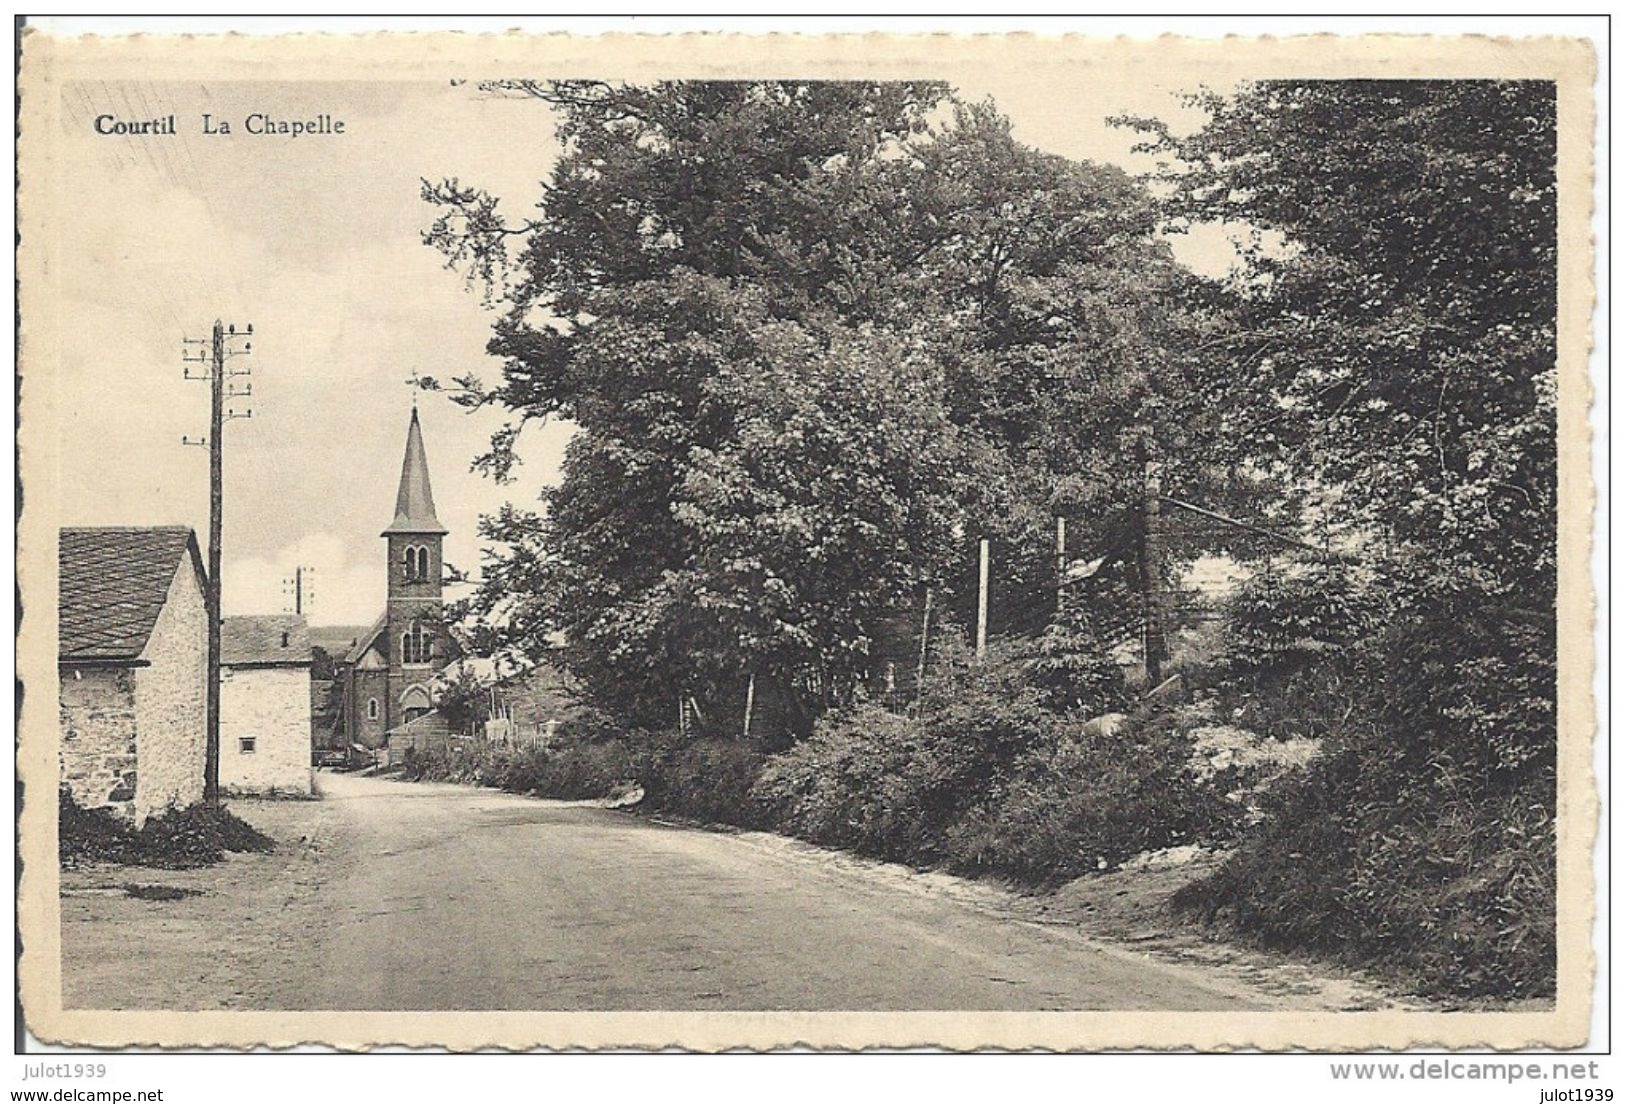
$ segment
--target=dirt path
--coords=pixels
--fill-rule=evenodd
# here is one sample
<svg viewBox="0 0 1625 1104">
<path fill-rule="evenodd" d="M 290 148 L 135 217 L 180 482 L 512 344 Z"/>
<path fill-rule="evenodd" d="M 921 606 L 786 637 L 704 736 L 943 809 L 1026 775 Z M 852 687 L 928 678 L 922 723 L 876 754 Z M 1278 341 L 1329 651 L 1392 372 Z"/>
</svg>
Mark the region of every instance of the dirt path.
<svg viewBox="0 0 1625 1104">
<path fill-rule="evenodd" d="M 236 856 L 215 868 L 181 872 L 96 868 L 64 875 L 64 996 L 67 1007 L 205 1009 L 922 1009 L 1233 1009 L 1328 1006 L 1326 995 L 1251 984 L 1235 972 L 1160 962 L 1139 951 L 1090 940 L 1072 926 L 1031 922 L 1031 904 L 991 887 L 860 861 L 762 834 L 734 835 L 675 827 L 620 812 L 545 802 L 484 790 L 323 774 L 324 801 L 237 803 L 234 809 L 280 842 L 271 855 Z M 117 887 L 134 882 L 198 889 L 199 895 L 164 901 L 132 899 Z"/>
</svg>

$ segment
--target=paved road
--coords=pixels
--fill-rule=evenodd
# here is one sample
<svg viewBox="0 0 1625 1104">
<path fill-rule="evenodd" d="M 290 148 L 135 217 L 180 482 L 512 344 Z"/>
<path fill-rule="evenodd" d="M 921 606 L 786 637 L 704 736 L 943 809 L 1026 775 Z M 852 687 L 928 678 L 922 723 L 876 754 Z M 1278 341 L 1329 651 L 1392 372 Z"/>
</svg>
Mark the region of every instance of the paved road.
<svg viewBox="0 0 1625 1104">
<path fill-rule="evenodd" d="M 176 901 L 139 901 L 114 892 L 105 872 L 72 873 L 64 882 L 64 996 L 67 1007 L 129 1007 L 392 1010 L 495 1009 L 549 1010 L 1236 1009 L 1267 1007 L 1270 1001 L 1201 974 L 1088 941 L 1068 928 L 1024 922 L 1001 912 L 998 893 L 947 879 L 920 878 L 761 835 L 733 835 L 667 826 L 622 812 L 532 800 L 485 790 L 323 774 L 321 802 L 238 804 L 238 811 L 285 842 L 273 856 L 244 856 L 201 872 L 118 872 L 117 880 L 161 881 L 202 891 Z"/>
</svg>

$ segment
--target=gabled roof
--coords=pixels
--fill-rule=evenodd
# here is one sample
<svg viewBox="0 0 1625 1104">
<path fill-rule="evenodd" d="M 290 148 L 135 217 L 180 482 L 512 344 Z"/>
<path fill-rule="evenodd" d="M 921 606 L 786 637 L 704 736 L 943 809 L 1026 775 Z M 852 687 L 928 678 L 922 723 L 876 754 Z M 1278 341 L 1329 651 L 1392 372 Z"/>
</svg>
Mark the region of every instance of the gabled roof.
<svg viewBox="0 0 1625 1104">
<path fill-rule="evenodd" d="M 202 588 L 207 580 L 194 533 L 188 526 L 67 528 L 60 530 L 58 655 L 61 662 L 131 663 L 140 659 L 167 598 L 174 577 L 182 562 L 190 562 Z"/>
<path fill-rule="evenodd" d="M 309 631 L 303 618 L 295 614 L 223 617 L 221 628 L 221 663 L 227 666 L 309 666 L 311 662 L 311 647 Z"/>
<path fill-rule="evenodd" d="M 345 655 L 342 662 L 349 664 L 357 663 L 368 650 L 387 625 L 388 614 L 386 609 L 366 631 L 356 638 L 356 642 Z"/>
<path fill-rule="evenodd" d="M 435 511 L 425 451 L 416 407 L 414 406 L 410 420 L 394 519 L 381 535 L 400 534 L 445 534 L 449 531 L 439 522 Z"/>
<path fill-rule="evenodd" d="M 328 654 L 336 659 L 341 659 L 359 640 L 368 629 L 367 625 L 311 625 L 308 630 L 312 647 L 322 647 Z"/>
</svg>

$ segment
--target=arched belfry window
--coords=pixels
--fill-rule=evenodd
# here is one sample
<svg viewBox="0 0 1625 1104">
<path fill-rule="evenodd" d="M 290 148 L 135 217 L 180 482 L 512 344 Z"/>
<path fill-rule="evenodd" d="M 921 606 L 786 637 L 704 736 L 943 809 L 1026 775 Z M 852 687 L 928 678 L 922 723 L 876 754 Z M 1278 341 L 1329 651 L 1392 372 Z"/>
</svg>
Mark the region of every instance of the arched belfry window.
<svg viewBox="0 0 1625 1104">
<path fill-rule="evenodd" d="M 370 720 L 377 720 L 379 713 L 379 704 L 376 698 L 368 699 L 367 708 L 367 715 Z"/>
<path fill-rule="evenodd" d="M 402 560 L 403 578 L 408 582 L 428 580 L 430 571 L 430 552 L 428 546 L 408 545 L 403 548 Z"/>
</svg>

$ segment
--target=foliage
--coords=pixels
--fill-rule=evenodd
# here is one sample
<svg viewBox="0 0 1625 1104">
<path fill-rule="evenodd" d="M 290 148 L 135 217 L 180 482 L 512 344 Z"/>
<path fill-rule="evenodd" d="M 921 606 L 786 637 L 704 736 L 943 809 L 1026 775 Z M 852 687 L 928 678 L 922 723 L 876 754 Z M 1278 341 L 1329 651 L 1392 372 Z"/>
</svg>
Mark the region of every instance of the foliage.
<svg viewBox="0 0 1625 1104">
<path fill-rule="evenodd" d="M 1054 588 L 1053 560 L 1032 553 L 1054 510 L 1123 511 L 1158 390 L 1200 359 L 1148 354 L 1206 308 L 1184 308 L 1191 281 L 1152 237 L 1156 211 L 1146 192 L 1118 169 L 1076 163 L 1020 145 L 991 105 L 953 104 L 949 122 L 928 126 L 946 91 L 933 85 L 676 82 L 648 87 L 500 81 L 492 91 L 537 97 L 559 111 L 566 150 L 546 186 L 539 219 L 503 224 L 496 199 L 451 181 L 424 187 L 441 214 L 425 239 L 476 280 L 495 284 L 506 307 L 489 348 L 505 360 L 500 383 L 459 379 L 451 395 L 466 406 L 500 405 L 514 414 L 479 465 L 500 478 L 512 477 L 517 437 L 525 423 L 560 416 L 576 426 L 559 487 L 546 492 L 541 513 L 509 508 L 486 520 L 483 535 L 496 546 L 473 611 L 484 620 L 481 647 L 537 655 L 562 635 L 565 658 L 595 702 L 639 726 L 665 724 L 679 695 L 696 699 L 705 715 L 733 715 L 751 675 L 787 702 L 792 729 L 803 734 L 823 710 L 846 703 L 866 675 L 878 624 L 927 585 L 956 617 L 968 614 L 965 543 L 986 535 L 1000 547 L 1003 610 L 1032 607 Z M 1127 547 L 1102 549 L 1121 563 Z"/>
<path fill-rule="evenodd" d="M 462 666 L 449 676 L 442 675 L 435 684 L 435 708 L 445 719 L 451 731 L 462 735 L 473 735 L 479 731 L 479 726 L 487 719 L 488 711 L 489 686 L 468 667 Z"/>
<path fill-rule="evenodd" d="M 1066 610 L 1050 624 L 1037 641 L 1037 651 L 1028 673 L 1029 680 L 1039 691 L 1047 708 L 1062 712 L 1075 712 L 1085 716 L 1095 716 L 1121 710 L 1128 700 L 1121 669 L 1111 653 L 1108 640 L 1094 628 L 1093 620 L 1077 610 L 1075 605 Z"/>
<path fill-rule="evenodd" d="M 512 792 L 565 800 L 607 797 L 634 781 L 636 770 L 628 746 L 620 740 L 571 742 L 559 748 L 516 747 L 479 740 L 451 741 L 413 756 L 407 774 L 414 780 L 466 782 Z"/>
<path fill-rule="evenodd" d="M 1168 725 L 1136 724 L 1087 736 L 1081 715 L 1053 713 L 1027 681 L 1031 666 L 1017 654 L 1001 648 L 977 664 L 952 646 L 939 653 L 918 714 L 903 716 L 869 705 L 826 718 L 811 738 L 769 760 L 752 795 L 779 829 L 809 840 L 901 861 L 1011 878 L 1029 884 L 1048 884 L 1119 863 L 1137 852 L 1212 837 L 1229 829 L 1233 818 L 1216 783 L 1200 783 L 1190 769 L 1190 739 Z"/>
<path fill-rule="evenodd" d="M 59 790 L 59 858 L 64 867 L 99 862 L 182 869 L 219 863 L 227 852 L 262 852 L 272 850 L 274 842 L 222 806 L 212 808 L 202 803 L 148 817 L 139 830 L 104 808 L 86 809 L 65 787 Z"/>
<path fill-rule="evenodd" d="M 639 780 L 645 792 L 645 807 L 703 822 L 754 828 L 769 827 L 750 795 L 766 757 L 754 744 L 737 739 L 719 738 L 681 739 L 668 734 L 640 741 Z"/>
<path fill-rule="evenodd" d="M 1231 657 L 1251 696 L 1279 712 L 1316 713 L 1336 748 L 1285 794 L 1224 870 L 1190 900 L 1271 942 L 1381 960 L 1413 971 L 1427 990 L 1449 993 L 1548 993 L 1554 981 L 1556 415 L 1555 87 L 1538 81 L 1269 82 L 1199 99 L 1211 121 L 1184 138 L 1149 120 L 1150 148 L 1169 158 L 1170 217 L 1250 227 L 1252 241 L 1228 290 L 1235 307 L 1221 348 L 1236 395 L 1195 394 L 1205 420 L 1224 427 L 1228 458 L 1321 491 L 1316 506 L 1334 539 L 1357 552 L 1367 578 L 1359 589 L 1340 588 L 1337 578 L 1261 581 L 1239 603 Z"/>
<path fill-rule="evenodd" d="M 1340 509 L 1398 546 L 1413 544 L 1496 592 L 1542 580 L 1530 603 L 1547 596 L 1555 549 L 1555 332 L 1556 268 L 1555 87 L 1544 81 L 1265 81 L 1228 96 L 1199 97 L 1211 121 L 1183 139 L 1155 121 L 1143 121 L 1153 151 L 1169 157 L 1170 215 L 1180 222 L 1228 223 L 1252 229 L 1224 358 L 1242 401 L 1200 394 L 1208 419 L 1227 425 L 1232 454 L 1340 489 Z"/>
<path fill-rule="evenodd" d="M 311 645 L 311 678 L 315 681 L 330 681 L 337 678 L 337 666 L 332 656 L 326 649 L 319 645 Z"/>
<path fill-rule="evenodd" d="M 1053 885 L 1091 872 L 1114 869 L 1137 854 L 1192 843 L 1210 843 L 1231 838 L 1239 827 L 1243 811 L 1224 795 L 1240 783 L 1230 771 L 1202 780 L 1191 767 L 1192 742 L 1187 734 L 1167 722 L 1140 716 L 1110 732 L 1085 733 L 1076 725 L 1021 757 L 1006 780 L 949 830 L 948 843 L 954 869 L 972 873 L 993 873 L 1033 885 Z"/>
</svg>

